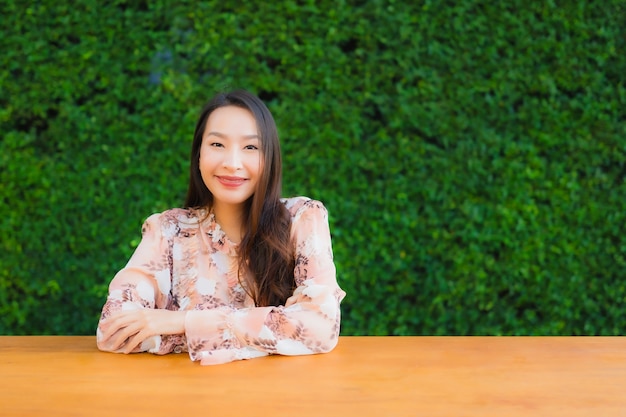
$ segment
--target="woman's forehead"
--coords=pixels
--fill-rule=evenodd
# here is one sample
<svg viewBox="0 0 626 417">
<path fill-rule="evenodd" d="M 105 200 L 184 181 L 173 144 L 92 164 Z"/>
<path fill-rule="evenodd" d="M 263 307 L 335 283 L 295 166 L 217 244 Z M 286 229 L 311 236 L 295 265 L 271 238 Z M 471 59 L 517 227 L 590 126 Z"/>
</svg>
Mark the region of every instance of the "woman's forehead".
<svg viewBox="0 0 626 417">
<path fill-rule="evenodd" d="M 212 133 L 220 136 L 253 138 L 259 135 L 257 124 L 253 114 L 248 110 L 240 107 L 232 106 L 225 106 L 214 110 L 209 116 L 206 125 L 204 134 L 205 136 Z"/>
</svg>

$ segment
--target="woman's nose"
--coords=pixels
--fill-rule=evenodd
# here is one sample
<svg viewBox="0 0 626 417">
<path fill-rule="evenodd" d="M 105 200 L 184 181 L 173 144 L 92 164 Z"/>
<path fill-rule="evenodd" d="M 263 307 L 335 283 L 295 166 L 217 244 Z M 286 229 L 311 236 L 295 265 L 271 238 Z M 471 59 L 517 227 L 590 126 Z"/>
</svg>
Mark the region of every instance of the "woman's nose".
<svg viewBox="0 0 626 417">
<path fill-rule="evenodd" d="M 226 168 L 236 169 L 240 169 L 242 166 L 241 160 L 241 156 L 238 150 L 232 150 L 225 155 L 223 162 L 223 166 Z"/>
</svg>

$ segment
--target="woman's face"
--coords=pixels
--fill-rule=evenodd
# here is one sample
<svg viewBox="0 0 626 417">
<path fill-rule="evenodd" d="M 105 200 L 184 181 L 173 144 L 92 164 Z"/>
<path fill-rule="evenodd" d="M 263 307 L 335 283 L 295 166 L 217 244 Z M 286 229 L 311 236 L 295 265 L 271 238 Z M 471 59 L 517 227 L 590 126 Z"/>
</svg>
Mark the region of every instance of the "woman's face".
<svg viewBox="0 0 626 417">
<path fill-rule="evenodd" d="M 202 138 L 199 163 L 200 172 L 204 183 L 213 195 L 213 204 L 216 209 L 224 207 L 237 208 L 253 195 L 262 170 L 263 161 L 260 140 L 255 119 L 251 112 L 246 109 L 235 106 L 225 106 L 214 110 L 209 116 Z"/>
</svg>

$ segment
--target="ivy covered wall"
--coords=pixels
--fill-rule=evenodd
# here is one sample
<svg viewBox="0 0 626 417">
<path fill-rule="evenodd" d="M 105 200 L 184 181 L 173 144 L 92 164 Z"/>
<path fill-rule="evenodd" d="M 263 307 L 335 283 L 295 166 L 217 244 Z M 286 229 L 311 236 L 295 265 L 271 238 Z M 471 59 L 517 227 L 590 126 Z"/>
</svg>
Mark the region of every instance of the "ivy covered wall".
<svg viewBox="0 0 626 417">
<path fill-rule="evenodd" d="M 342 334 L 552 334 L 623 334 L 626 328 L 626 50 L 625 43 L 626 5 L 622 0 L 553 2 L 423 1 L 312 1 L 257 2 L 205 1 L 122 1 L 30 2 L 0 1 L 0 296 L 0 334 L 93 334 L 110 279 L 124 265 L 139 241 L 141 224 L 149 214 L 182 204 L 187 182 L 189 152 L 195 121 L 202 104 L 218 90 L 247 87 L 265 100 L 278 122 L 285 162 L 284 195 L 306 195 L 323 201 L 329 210 L 339 283 L 348 294 L 343 304 Z"/>
</svg>

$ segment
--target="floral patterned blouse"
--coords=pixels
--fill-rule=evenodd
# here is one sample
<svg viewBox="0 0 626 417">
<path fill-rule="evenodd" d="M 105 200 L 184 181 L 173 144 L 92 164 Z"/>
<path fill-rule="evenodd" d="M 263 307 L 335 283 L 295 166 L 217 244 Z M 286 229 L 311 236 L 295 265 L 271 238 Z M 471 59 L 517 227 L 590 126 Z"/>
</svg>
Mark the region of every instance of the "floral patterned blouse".
<svg viewBox="0 0 626 417">
<path fill-rule="evenodd" d="M 135 351 L 146 351 L 157 354 L 189 352 L 190 358 L 203 364 L 216 364 L 274 354 L 297 355 L 329 352 L 336 346 L 340 328 L 340 303 L 346 294 L 337 284 L 326 209 L 321 202 L 302 197 L 283 200 L 292 217 L 291 239 L 295 252 L 295 272 L 296 290 L 283 306 L 256 307 L 237 277 L 237 245 L 229 240 L 211 213 L 207 218 L 204 212 L 190 209 L 174 209 L 150 216 L 143 225 L 141 242 L 125 267 L 118 272 L 110 284 L 108 298 L 103 308 L 97 332 L 98 348 L 108 350 L 101 343 L 101 322 L 116 311 L 145 308 L 155 308 L 187 311 L 184 334 L 153 336 L 142 343 Z"/>
</svg>

